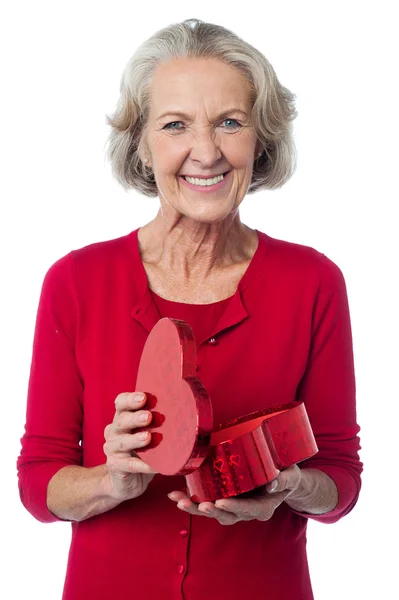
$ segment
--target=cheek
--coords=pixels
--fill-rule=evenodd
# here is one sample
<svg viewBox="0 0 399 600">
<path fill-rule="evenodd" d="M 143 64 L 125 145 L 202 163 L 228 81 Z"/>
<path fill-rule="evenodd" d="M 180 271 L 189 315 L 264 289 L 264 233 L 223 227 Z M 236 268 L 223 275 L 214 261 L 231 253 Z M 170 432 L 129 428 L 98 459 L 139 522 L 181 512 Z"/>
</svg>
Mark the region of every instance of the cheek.
<svg viewBox="0 0 399 600">
<path fill-rule="evenodd" d="M 158 177 L 163 178 L 169 176 L 175 176 L 176 172 L 180 169 L 185 157 L 185 146 L 181 141 L 174 139 L 163 138 L 158 140 L 153 144 L 152 151 L 153 167 Z"/>
<path fill-rule="evenodd" d="M 253 165 L 253 159 L 255 146 L 255 142 L 251 139 L 246 139 L 244 136 L 233 140 L 229 143 L 228 139 L 222 150 L 232 167 L 238 170 L 246 171 L 252 169 Z"/>
</svg>

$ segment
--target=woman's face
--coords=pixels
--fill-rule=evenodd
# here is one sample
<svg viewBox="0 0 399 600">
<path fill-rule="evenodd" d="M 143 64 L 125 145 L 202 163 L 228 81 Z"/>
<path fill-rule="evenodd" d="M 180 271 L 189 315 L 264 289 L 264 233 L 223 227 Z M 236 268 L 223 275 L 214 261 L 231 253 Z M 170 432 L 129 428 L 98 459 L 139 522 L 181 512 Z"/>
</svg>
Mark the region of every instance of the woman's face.
<svg viewBox="0 0 399 600">
<path fill-rule="evenodd" d="M 196 221 L 207 223 L 217 222 L 236 212 L 247 191 L 252 175 L 253 164 L 257 150 L 257 138 L 251 122 L 252 96 L 250 84 L 239 70 L 216 59 L 192 59 L 178 58 L 158 66 L 154 73 L 151 88 L 150 112 L 145 138 L 147 148 L 146 156 L 153 171 L 160 196 L 161 203 L 166 203 L 178 213 Z"/>
</svg>

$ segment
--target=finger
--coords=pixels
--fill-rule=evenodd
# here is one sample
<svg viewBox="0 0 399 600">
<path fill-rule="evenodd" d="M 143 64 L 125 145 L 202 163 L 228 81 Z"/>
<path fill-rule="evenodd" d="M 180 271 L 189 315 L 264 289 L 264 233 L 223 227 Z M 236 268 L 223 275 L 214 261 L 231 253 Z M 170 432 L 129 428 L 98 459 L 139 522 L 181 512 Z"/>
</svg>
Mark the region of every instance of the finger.
<svg viewBox="0 0 399 600">
<path fill-rule="evenodd" d="M 181 510 L 195 516 L 199 516 L 217 519 L 221 525 L 231 525 L 235 523 L 239 520 L 236 515 L 220 510 L 215 507 L 213 503 L 203 503 L 199 505 L 192 503 L 188 498 L 180 500 L 177 504 L 177 507 Z"/>
<path fill-rule="evenodd" d="M 118 395 L 115 400 L 115 406 L 117 413 L 125 410 L 135 410 L 143 405 L 146 399 L 146 395 L 141 392 L 126 392 Z"/>
<path fill-rule="evenodd" d="M 299 484 L 301 477 L 301 471 L 297 465 L 293 465 L 282 471 L 281 471 L 277 478 L 270 482 L 266 486 L 266 491 L 271 494 L 286 491 L 291 491 L 297 488 Z"/>
<path fill-rule="evenodd" d="M 228 515 L 228 514 L 225 516 L 220 516 L 222 517 L 218 518 L 217 519 L 221 525 L 233 525 L 241 520 L 237 517 L 233 515 Z M 222 510 L 222 515 L 223 515 L 223 511 Z"/>
<path fill-rule="evenodd" d="M 198 505 L 192 502 L 185 492 L 181 491 L 175 491 L 168 494 L 168 497 L 173 501 L 177 503 L 177 507 L 181 510 L 188 512 L 194 515 L 203 515 L 198 510 Z"/>
<path fill-rule="evenodd" d="M 137 411 L 128 411 L 116 412 L 114 416 L 113 423 L 116 433 L 124 431 L 128 431 L 135 428 L 148 426 L 152 419 L 152 413 L 147 410 L 139 410 Z"/>
<path fill-rule="evenodd" d="M 228 511 L 236 515 L 241 520 L 255 520 L 265 521 L 270 519 L 273 515 L 276 509 L 285 499 L 290 492 L 284 491 L 279 493 L 251 499 L 238 499 L 230 498 L 216 501 L 215 506 L 220 509 Z"/>
<path fill-rule="evenodd" d="M 257 519 L 260 515 L 262 511 L 262 506 L 257 499 L 240 499 L 228 498 L 230 499 L 217 500 L 215 503 L 215 507 L 220 510 L 233 514 L 241 520 L 250 520 Z"/>
<path fill-rule="evenodd" d="M 192 502 L 184 492 L 180 491 L 175 491 L 168 494 L 168 497 L 177 503 L 177 507 L 181 510 L 190 514 L 198 516 L 205 516 L 209 518 L 214 518 L 224 525 L 232 525 L 238 521 L 237 517 L 224 511 L 216 509 L 214 504 L 211 502 L 204 502 L 197 505 Z"/>
<path fill-rule="evenodd" d="M 123 453 L 130 454 L 133 450 L 147 446 L 151 439 L 151 432 L 140 432 L 133 434 L 126 434 L 118 435 L 113 438 L 107 440 L 103 445 L 103 449 L 106 456 L 110 456 L 115 453 Z"/>
<path fill-rule="evenodd" d="M 214 503 L 209 502 L 199 503 L 198 508 L 199 513 L 209 517 L 210 518 L 214 518 L 224 525 L 231 525 L 241 520 L 237 515 L 233 513 L 216 507 Z"/>
<path fill-rule="evenodd" d="M 169 492 L 168 496 L 170 499 L 176 502 L 179 502 L 179 500 L 186 499 L 184 498 L 189 499 L 187 495 L 182 491 L 174 491 L 170 493 Z"/>
<path fill-rule="evenodd" d="M 109 470 L 115 473 L 127 474 L 155 474 L 158 473 L 154 470 L 147 464 L 143 461 L 137 457 L 125 457 L 115 454 L 108 458 L 107 462 L 107 466 Z"/>
<path fill-rule="evenodd" d="M 192 514 L 196 514 L 197 505 L 191 501 L 191 500 L 184 491 L 175 491 L 168 494 L 168 497 L 173 501 L 177 503 L 178 508 L 184 510 L 188 510 Z"/>
</svg>

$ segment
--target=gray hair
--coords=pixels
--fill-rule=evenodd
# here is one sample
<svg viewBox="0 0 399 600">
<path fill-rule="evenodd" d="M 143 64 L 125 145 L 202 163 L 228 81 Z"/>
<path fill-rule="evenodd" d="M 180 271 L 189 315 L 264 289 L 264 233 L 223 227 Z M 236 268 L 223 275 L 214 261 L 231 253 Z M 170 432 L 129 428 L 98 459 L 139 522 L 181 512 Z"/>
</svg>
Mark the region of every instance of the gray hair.
<svg viewBox="0 0 399 600">
<path fill-rule="evenodd" d="M 107 153 L 115 177 L 125 190 L 133 188 L 148 196 L 157 196 L 158 192 L 153 172 L 142 162 L 145 129 L 149 112 L 149 89 L 153 72 L 159 64 L 178 57 L 195 58 L 216 58 L 240 70 L 247 78 L 254 92 L 254 100 L 252 112 L 252 122 L 263 152 L 254 162 L 252 179 L 247 192 L 253 192 L 260 189 L 275 189 L 281 187 L 294 173 L 296 166 L 296 153 L 292 130 L 292 121 L 297 115 L 295 104 L 296 96 L 279 82 L 272 66 L 261 52 L 224 27 L 192 19 L 169 26 L 157 32 L 141 45 L 129 60 L 122 74 L 119 99 L 114 114 L 106 117 L 110 130 Z"/>
</svg>

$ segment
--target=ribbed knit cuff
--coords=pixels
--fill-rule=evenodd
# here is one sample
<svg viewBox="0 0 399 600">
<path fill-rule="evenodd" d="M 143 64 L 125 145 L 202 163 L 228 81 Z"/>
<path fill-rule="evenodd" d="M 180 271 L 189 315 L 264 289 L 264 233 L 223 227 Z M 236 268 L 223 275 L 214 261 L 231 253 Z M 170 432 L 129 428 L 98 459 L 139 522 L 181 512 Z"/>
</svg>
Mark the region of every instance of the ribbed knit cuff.
<svg viewBox="0 0 399 600">
<path fill-rule="evenodd" d="M 38 521 L 46 523 L 65 520 L 60 519 L 50 512 L 47 506 L 47 490 L 49 482 L 54 475 L 62 468 L 69 465 L 64 463 L 56 462 L 50 462 L 41 464 L 29 465 L 21 469 L 18 475 L 19 479 L 19 490 L 21 501 L 25 507 Z"/>
<path fill-rule="evenodd" d="M 351 511 L 357 501 L 359 494 L 361 485 L 360 476 L 356 478 L 344 468 L 333 465 L 328 465 L 318 464 L 312 467 L 326 473 L 335 483 L 338 490 L 338 502 L 336 507 L 331 511 L 327 513 L 317 515 L 308 513 L 300 512 L 293 509 L 293 512 L 303 517 L 324 523 L 329 524 L 336 522 Z"/>
</svg>

